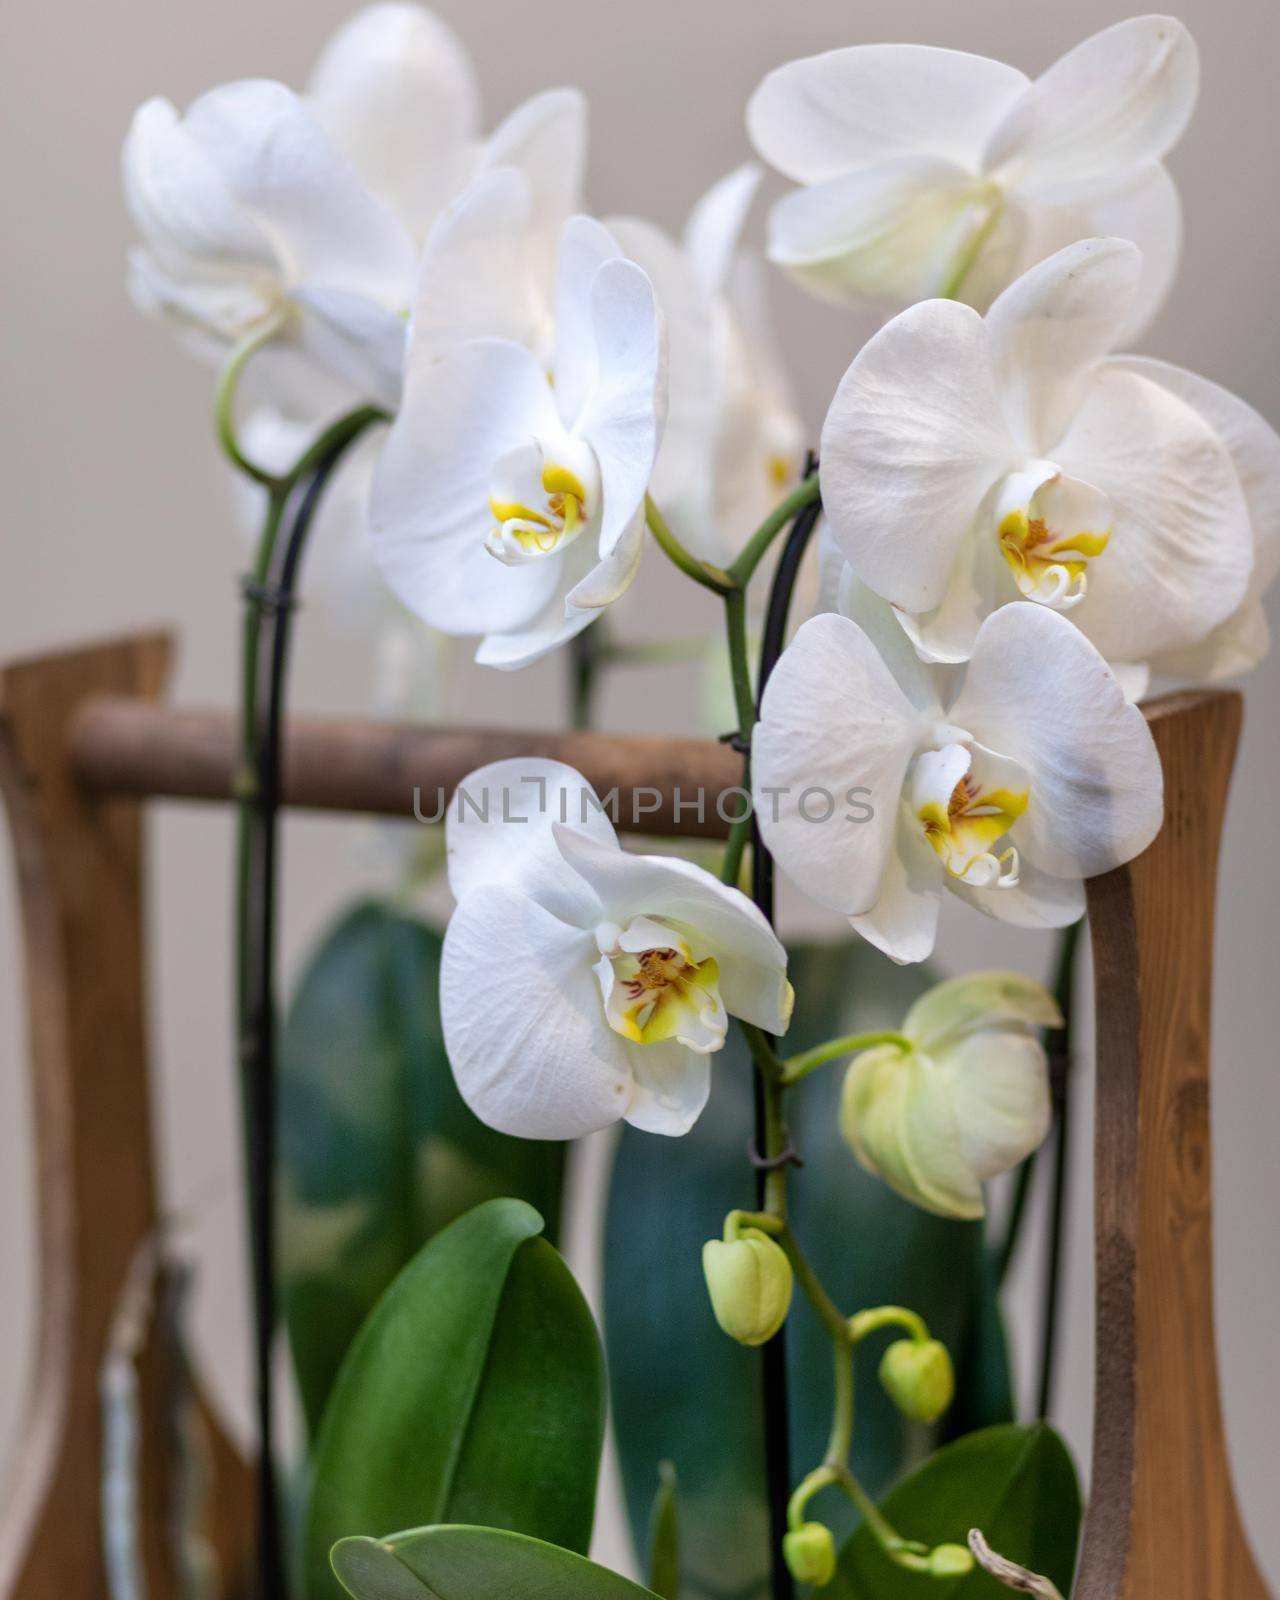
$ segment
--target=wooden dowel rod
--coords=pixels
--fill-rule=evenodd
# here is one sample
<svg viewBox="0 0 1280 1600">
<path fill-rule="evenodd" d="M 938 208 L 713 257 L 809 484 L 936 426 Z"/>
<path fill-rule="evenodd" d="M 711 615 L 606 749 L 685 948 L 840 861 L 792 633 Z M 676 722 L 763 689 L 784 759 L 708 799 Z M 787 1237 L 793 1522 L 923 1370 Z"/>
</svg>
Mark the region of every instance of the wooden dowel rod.
<svg viewBox="0 0 1280 1600">
<path fill-rule="evenodd" d="M 603 799 L 617 788 L 616 824 L 620 830 L 662 836 L 723 838 L 736 805 L 742 763 L 734 751 L 713 741 L 594 733 L 425 726 L 360 719 L 292 715 L 285 738 L 283 802 L 291 807 L 411 818 L 417 790 L 420 813 L 432 818 L 470 772 L 494 760 L 544 758 L 562 761 L 580 771 Z M 172 708 L 123 697 L 103 696 L 83 706 L 71 731 L 71 765 L 79 782 L 96 794 L 225 801 L 233 796 L 237 751 L 235 720 L 230 712 Z"/>
</svg>

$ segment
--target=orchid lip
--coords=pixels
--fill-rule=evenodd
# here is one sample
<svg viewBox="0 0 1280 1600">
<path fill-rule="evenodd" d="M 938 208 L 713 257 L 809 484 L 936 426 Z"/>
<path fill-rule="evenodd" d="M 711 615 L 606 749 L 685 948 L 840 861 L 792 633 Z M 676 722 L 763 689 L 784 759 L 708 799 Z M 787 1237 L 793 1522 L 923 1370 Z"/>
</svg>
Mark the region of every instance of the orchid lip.
<svg viewBox="0 0 1280 1600">
<path fill-rule="evenodd" d="M 600 923 L 594 933 L 602 956 L 594 968 L 602 993 L 608 1025 L 632 1044 L 649 1045 L 673 1041 L 699 1054 L 710 1054 L 722 1048 L 727 1032 L 727 1015 L 719 990 L 719 967 L 714 955 L 699 958 L 686 931 L 660 918 L 639 915 L 622 928 L 611 922 Z"/>
<path fill-rule="evenodd" d="M 1111 505 L 1106 495 L 1081 481 L 1067 478 L 1054 463 L 1041 461 L 1009 475 L 996 497 L 995 514 L 997 542 L 1019 593 L 1026 599 L 1059 611 L 1072 610 L 1086 598 L 1088 584 L 1088 563 L 1106 550 L 1111 534 Z"/>
</svg>

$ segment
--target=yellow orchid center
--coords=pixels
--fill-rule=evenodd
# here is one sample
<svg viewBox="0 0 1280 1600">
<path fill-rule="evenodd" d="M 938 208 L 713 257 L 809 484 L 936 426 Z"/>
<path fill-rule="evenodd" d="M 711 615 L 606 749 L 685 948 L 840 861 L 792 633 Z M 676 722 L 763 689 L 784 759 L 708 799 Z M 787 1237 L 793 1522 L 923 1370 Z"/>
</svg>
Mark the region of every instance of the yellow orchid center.
<svg viewBox="0 0 1280 1600">
<path fill-rule="evenodd" d="M 727 1015 L 719 991 L 719 962 L 711 955 L 698 959 L 688 939 L 664 921 L 641 916 L 633 920 L 624 931 L 609 924 L 596 932 L 603 956 L 596 969 L 604 997 L 607 1022 L 618 1033 L 633 1043 L 648 1045 L 675 1040 L 700 1053 L 709 1053 L 721 1047 L 727 1032 Z"/>
<path fill-rule="evenodd" d="M 920 755 L 913 780 L 913 808 L 927 839 L 949 874 L 977 888 L 1009 888 L 1018 882 L 1018 852 L 1011 843 L 1001 850 L 996 848 L 1028 806 L 1030 792 L 1018 765 L 986 751 L 958 745 L 951 745 Z"/>
<path fill-rule="evenodd" d="M 1067 479 L 1049 464 L 1044 464 L 1010 476 L 997 503 L 997 536 L 1001 551 L 1020 593 L 1026 598 L 1059 610 L 1071 609 L 1086 596 L 1088 563 L 1106 549 L 1111 535 L 1111 511 L 1106 496 L 1086 484 Z"/>
<path fill-rule="evenodd" d="M 562 446 L 563 454 L 578 457 L 572 464 L 545 451 L 539 443 L 520 448 L 498 462 L 491 488 L 489 507 L 494 523 L 485 542 L 490 553 L 508 565 L 520 565 L 558 553 L 574 540 L 592 517 L 599 497 L 598 474 L 592 453 L 581 441 L 566 439 Z"/>
</svg>

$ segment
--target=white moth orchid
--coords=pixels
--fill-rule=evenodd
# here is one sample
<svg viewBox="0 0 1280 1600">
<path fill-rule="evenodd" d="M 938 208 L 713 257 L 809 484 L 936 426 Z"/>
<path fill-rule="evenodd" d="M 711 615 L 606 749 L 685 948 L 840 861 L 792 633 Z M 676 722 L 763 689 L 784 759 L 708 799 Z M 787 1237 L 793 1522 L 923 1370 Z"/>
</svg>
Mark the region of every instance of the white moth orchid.
<svg viewBox="0 0 1280 1600">
<path fill-rule="evenodd" d="M 449 811 L 447 830 L 449 882 L 458 903 L 446 931 L 441 972 L 441 1012 L 447 1051 L 460 1091 L 472 1110 L 491 1127 L 529 1138 L 575 1138 L 623 1119 L 647 1131 L 681 1135 L 694 1123 L 708 1099 L 712 1056 L 724 1044 L 730 1014 L 775 1033 L 786 1030 L 792 1001 L 785 952 L 763 916 L 744 896 L 683 859 L 625 854 L 597 797 L 579 773 L 558 763 L 531 759 L 495 763 L 465 779 Z"/>
<path fill-rule="evenodd" d="M 1181 217 L 1177 192 L 1162 162 L 1188 124 L 1198 91 L 1198 56 L 1190 33 L 1173 17 L 1147 16 L 1121 22 L 1084 41 L 1032 82 L 1010 65 L 965 53 L 913 45 L 876 44 L 841 49 L 785 65 L 767 76 L 748 105 L 748 128 L 758 153 L 786 176 L 805 186 L 780 201 L 771 218 L 769 255 L 827 298 L 901 305 L 935 295 L 958 296 L 982 308 L 1021 271 L 1077 238 L 1104 233 L 1139 242 L 1146 260 L 1142 291 L 1134 308 L 1134 330 L 1153 315 L 1172 280 L 1180 247 Z"/>
<path fill-rule="evenodd" d="M 644 541 L 644 498 L 661 438 L 665 397 L 664 339 L 651 287 L 642 269 L 624 258 L 605 229 L 587 217 L 574 217 L 561 232 L 554 300 L 554 342 L 549 357 L 512 337 L 474 338 L 446 346 L 438 356 L 415 341 L 401 411 L 388 436 L 376 473 L 371 510 L 376 557 L 397 597 L 422 619 L 450 634 L 484 634 L 476 660 L 505 669 L 522 666 L 578 633 L 630 584 L 638 566 Z"/>
<path fill-rule="evenodd" d="M 928 991 L 909 1010 L 900 1030 L 907 1045 L 892 1043 L 875 1046 L 852 1061 L 841 1093 L 841 1132 L 861 1163 L 903 1196 L 927 1210 L 949 1217 L 976 1218 L 985 1214 L 982 1184 L 1017 1166 L 1045 1140 L 1051 1117 L 1047 1062 L 1039 1030 L 1063 1025 L 1059 1008 L 1043 986 L 1014 972 L 979 972 L 944 981 Z"/>
<path fill-rule="evenodd" d="M 409 308 L 421 245 L 439 213 L 478 176 L 493 167 L 515 167 L 525 174 L 555 226 L 578 206 L 585 151 L 585 104 L 576 90 L 548 90 L 517 108 L 486 141 L 481 135 L 474 73 L 462 44 L 443 22 L 419 6 L 393 1 L 364 8 L 335 35 L 321 55 L 305 95 L 263 81 L 226 85 L 198 99 L 183 118 L 165 99 L 151 100 L 139 110 L 124 146 L 125 196 L 144 243 L 131 255 L 130 288 L 140 308 L 166 316 L 196 351 L 218 362 L 247 335 L 275 330 L 272 348 L 254 363 L 259 396 L 307 419 L 322 414 L 354 392 L 391 408 L 398 402 Z"/>
<path fill-rule="evenodd" d="M 985 317 L 956 301 L 926 301 L 900 314 L 866 344 L 840 383 L 823 428 L 821 449 L 824 502 L 834 538 L 857 576 L 894 607 L 925 658 L 953 662 L 969 658 L 984 619 L 996 608 L 1020 597 L 1066 613 L 1112 663 L 1137 662 L 1194 646 L 1241 607 L 1253 572 L 1255 535 L 1241 470 L 1250 470 L 1255 510 L 1273 540 L 1280 481 L 1271 432 L 1257 419 L 1229 424 L 1234 446 L 1215 423 L 1230 402 L 1197 406 L 1189 397 L 1205 386 L 1176 369 L 1108 358 L 1129 312 L 1141 269 L 1137 249 L 1122 240 L 1085 240 L 1033 267 L 998 298 Z"/>
<path fill-rule="evenodd" d="M 666 431 L 652 486 L 654 495 L 689 549 L 702 559 L 724 566 L 801 473 L 804 455 L 802 426 L 776 343 L 759 257 L 740 247 L 741 234 L 761 179 L 761 169 L 748 163 L 721 179 L 695 204 L 678 243 L 653 223 L 635 218 L 611 218 L 608 225 L 628 255 L 648 272 L 666 321 L 670 354 L 670 399 Z"/>
<path fill-rule="evenodd" d="M 949 674 L 922 663 L 885 605 L 851 579 L 841 599 L 846 615 L 825 614 L 805 622 L 768 681 L 753 742 L 754 801 L 764 840 L 785 872 L 813 899 L 847 915 L 856 931 L 899 963 L 924 960 L 933 948 L 944 886 L 986 914 L 1024 927 L 1056 927 L 1075 922 L 1084 910 L 1082 881 L 1138 855 L 1154 837 L 1162 821 L 1162 771 L 1146 722 L 1093 646 L 1061 614 L 1023 601 L 1004 606 L 984 622 L 958 690 L 942 699 Z"/>
</svg>

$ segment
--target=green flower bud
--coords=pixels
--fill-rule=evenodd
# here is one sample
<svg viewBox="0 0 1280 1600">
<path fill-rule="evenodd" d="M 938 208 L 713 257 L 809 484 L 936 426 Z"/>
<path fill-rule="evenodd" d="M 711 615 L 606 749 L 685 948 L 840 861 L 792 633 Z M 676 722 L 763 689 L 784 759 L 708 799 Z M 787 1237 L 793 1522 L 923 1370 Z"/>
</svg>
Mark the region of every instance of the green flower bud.
<svg viewBox="0 0 1280 1600">
<path fill-rule="evenodd" d="M 800 1529 L 791 1531 L 784 1537 L 783 1548 L 784 1558 L 793 1577 L 799 1582 L 821 1587 L 829 1583 L 835 1574 L 837 1557 L 834 1540 L 830 1530 L 820 1523 L 807 1522 Z"/>
<path fill-rule="evenodd" d="M 854 1059 L 846 1076 L 840 1110 L 841 1132 L 860 1162 L 906 1198 L 925 1209 L 946 1217 L 977 1218 L 984 1214 L 983 1183 L 1021 1163 L 1043 1140 L 1050 1124 L 1047 1064 L 1038 1030 L 1061 1023 L 1059 1011 L 1043 987 L 1014 973 L 977 973 L 938 984 L 911 1007 L 900 1028 L 909 1049 L 894 1042 L 873 1047 Z"/>
<path fill-rule="evenodd" d="M 881 1384 L 899 1410 L 908 1417 L 927 1423 L 935 1421 L 951 1405 L 955 1386 L 952 1362 L 945 1346 L 938 1340 L 901 1339 L 891 1344 L 885 1351 L 879 1370 Z"/>
<path fill-rule="evenodd" d="M 762 1230 L 746 1227 L 733 1240 L 712 1240 L 703 1246 L 703 1267 L 714 1314 L 723 1331 L 740 1343 L 753 1346 L 765 1343 L 775 1335 L 787 1317 L 794 1283 L 791 1266 L 780 1246 Z"/>
<path fill-rule="evenodd" d="M 966 1547 L 956 1544 L 942 1544 L 930 1551 L 927 1561 L 929 1574 L 936 1578 L 963 1577 L 972 1571 L 975 1564 L 973 1556 Z"/>
</svg>

